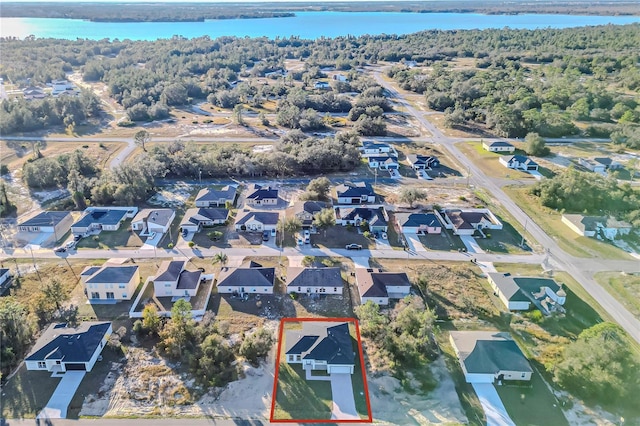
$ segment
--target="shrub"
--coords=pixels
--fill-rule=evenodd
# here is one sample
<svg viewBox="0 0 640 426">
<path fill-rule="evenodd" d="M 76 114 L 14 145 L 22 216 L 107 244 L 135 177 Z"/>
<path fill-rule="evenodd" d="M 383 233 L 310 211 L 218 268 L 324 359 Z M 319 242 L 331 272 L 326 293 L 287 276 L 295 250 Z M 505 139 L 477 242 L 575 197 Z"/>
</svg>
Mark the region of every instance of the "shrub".
<svg viewBox="0 0 640 426">
<path fill-rule="evenodd" d="M 135 126 L 135 122 L 128 120 L 124 120 L 117 123 L 117 126 L 122 127 L 133 127 Z"/>
<path fill-rule="evenodd" d="M 254 365 L 258 364 L 259 359 L 266 356 L 271 348 L 274 340 L 272 333 L 262 328 L 245 338 L 240 348 L 239 353 L 252 363 Z"/>
<path fill-rule="evenodd" d="M 171 249 L 175 246 L 174 245 L 173 243 L 169 243 L 167 247 L 170 249 Z"/>
<path fill-rule="evenodd" d="M 196 244 L 192 241 L 188 241 L 190 242 L 188 244 L 189 248 L 193 248 L 195 245 Z"/>
</svg>

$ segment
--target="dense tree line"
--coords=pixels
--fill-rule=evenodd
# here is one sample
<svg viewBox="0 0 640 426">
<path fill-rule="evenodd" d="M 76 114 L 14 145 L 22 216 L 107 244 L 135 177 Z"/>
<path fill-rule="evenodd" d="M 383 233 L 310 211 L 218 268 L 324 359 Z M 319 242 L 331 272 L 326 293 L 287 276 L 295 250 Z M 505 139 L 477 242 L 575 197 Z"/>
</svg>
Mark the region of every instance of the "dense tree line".
<svg viewBox="0 0 640 426">
<path fill-rule="evenodd" d="M 100 101 L 93 92 L 83 89 L 78 97 L 65 96 L 28 101 L 23 99 L 11 101 L 5 100 L 0 103 L 0 133 L 10 133 L 18 131 L 30 131 L 43 129 L 51 126 L 64 124 L 71 132 L 76 125 L 84 123 L 88 119 L 97 116 L 101 110 Z"/>
<path fill-rule="evenodd" d="M 307 97 L 303 106 L 288 97 L 292 81 L 300 80 L 308 87 L 313 80 L 322 76 L 321 67 L 329 66 L 348 71 L 351 78 L 355 69 L 370 62 L 413 60 L 426 65 L 435 65 L 433 72 L 426 75 L 414 70 L 395 69 L 392 74 L 408 89 L 427 94 L 427 101 L 432 108 L 443 111 L 449 108 L 448 121 L 453 126 L 469 122 L 484 123 L 498 134 L 516 136 L 532 131 L 545 136 L 568 134 L 576 131 L 571 120 L 590 120 L 595 123 L 611 121 L 633 123 L 640 121 L 636 97 L 611 94 L 609 84 L 626 91 L 635 91 L 640 85 L 639 56 L 636 47 L 640 42 L 640 26 L 636 25 L 534 30 L 495 29 L 460 31 L 429 31 L 403 36 L 384 35 L 307 40 L 294 37 L 277 39 L 222 37 L 214 40 L 206 36 L 192 39 L 177 37 L 155 41 L 61 40 L 28 38 L 24 40 L 2 39 L 3 60 L 0 76 L 20 86 L 49 82 L 74 69 L 82 69 L 86 81 L 103 81 L 109 88 L 111 95 L 126 108 L 131 118 L 142 120 L 165 117 L 167 107 L 206 98 L 218 105 L 231 108 L 238 102 L 254 102 L 258 104 L 266 99 L 286 99 L 283 108 L 293 104 L 302 112 L 310 108 L 320 111 L 341 111 L 347 108 L 343 98 Z M 303 59 L 306 67 L 262 88 L 253 86 L 249 83 L 232 85 L 238 78 L 256 76 L 284 68 L 284 59 Z M 351 90 L 363 92 L 371 82 L 363 78 L 344 82 L 331 82 L 338 94 Z M 444 65 L 453 58 L 473 58 L 481 69 L 451 70 Z M 354 105 L 354 122 L 363 114 L 362 105 Z M 378 109 L 368 111 L 367 115 L 375 121 Z M 524 64 L 543 65 L 531 69 Z M 293 119 L 294 128 L 300 125 Z"/>
<path fill-rule="evenodd" d="M 76 174 L 85 178 L 90 178 L 98 172 L 94 161 L 89 158 L 80 150 L 76 150 L 72 153 L 59 155 L 55 157 L 45 157 L 29 160 L 23 165 L 22 174 L 24 182 L 31 188 L 49 188 L 55 186 L 66 186 L 70 180 L 77 179 Z"/>
<path fill-rule="evenodd" d="M 611 177 L 606 178 L 594 173 L 581 172 L 569 167 L 565 172 L 539 182 L 530 189 L 531 193 L 539 198 L 542 205 L 571 213 L 581 213 L 597 215 L 601 215 L 605 212 L 626 220 L 630 222 L 635 226 L 640 226 L 640 195 L 627 183 L 619 185 L 616 179 Z"/>
</svg>

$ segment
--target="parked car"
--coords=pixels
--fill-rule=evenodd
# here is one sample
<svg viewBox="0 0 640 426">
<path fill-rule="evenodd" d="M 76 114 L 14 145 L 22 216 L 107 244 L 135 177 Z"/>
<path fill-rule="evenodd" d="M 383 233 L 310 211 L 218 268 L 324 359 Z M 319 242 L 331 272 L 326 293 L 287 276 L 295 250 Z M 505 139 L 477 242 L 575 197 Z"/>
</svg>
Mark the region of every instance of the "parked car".
<svg viewBox="0 0 640 426">
<path fill-rule="evenodd" d="M 76 243 L 75 241 L 71 241 L 67 243 L 66 243 L 64 247 L 69 250 L 75 248 Z"/>
<path fill-rule="evenodd" d="M 152 232 L 150 233 L 148 238 L 151 239 L 155 238 L 156 234 L 156 232 Z"/>
<path fill-rule="evenodd" d="M 76 242 L 80 240 L 82 237 L 82 235 L 75 235 L 74 237 L 74 241 L 76 241 Z"/>
<path fill-rule="evenodd" d="M 68 250 L 64 247 L 56 247 L 54 250 L 54 252 L 59 253 L 63 253 L 67 251 Z"/>
<path fill-rule="evenodd" d="M 182 237 L 185 238 L 188 236 L 188 231 L 189 230 L 185 229 L 183 230 L 182 231 Z"/>
<path fill-rule="evenodd" d="M 264 232 L 263 230 L 262 239 L 264 241 L 269 241 L 270 233 L 270 231 L 266 230 Z"/>
<path fill-rule="evenodd" d="M 349 244 L 345 246 L 346 250 L 360 250 L 362 249 L 362 245 L 356 244 Z"/>
<path fill-rule="evenodd" d="M 382 239 L 387 240 L 388 237 L 386 232 L 382 232 L 381 235 Z"/>
<path fill-rule="evenodd" d="M 297 245 L 301 246 L 304 245 L 304 241 L 303 239 L 299 234 L 297 237 Z"/>
<path fill-rule="evenodd" d="M 276 237 L 276 229 L 274 228 L 272 229 L 271 230 L 271 236 Z"/>
</svg>

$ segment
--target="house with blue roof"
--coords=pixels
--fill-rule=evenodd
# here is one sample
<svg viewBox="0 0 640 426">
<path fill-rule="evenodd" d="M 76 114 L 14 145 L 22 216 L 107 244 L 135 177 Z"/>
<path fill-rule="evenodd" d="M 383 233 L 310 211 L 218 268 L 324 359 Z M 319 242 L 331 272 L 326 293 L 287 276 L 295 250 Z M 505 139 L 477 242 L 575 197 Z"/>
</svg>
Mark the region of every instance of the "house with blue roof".
<svg viewBox="0 0 640 426">
<path fill-rule="evenodd" d="M 354 349 L 353 342 L 347 322 L 331 325 L 335 323 L 309 322 L 303 322 L 303 330 L 288 330 L 285 336 L 285 347 L 286 363 L 291 364 L 301 364 L 307 379 L 313 378 L 312 371 L 316 370 L 324 371 L 328 374 L 353 374 L 354 370 L 356 353 Z"/>
<path fill-rule="evenodd" d="M 73 222 L 73 218 L 70 212 L 64 211 L 43 211 L 31 217 L 18 223 L 18 231 L 17 240 L 26 243 L 33 243 L 41 245 L 45 245 L 53 243 L 65 235 L 69 230 Z"/>
<path fill-rule="evenodd" d="M 90 207 L 85 210 L 83 217 L 71 226 L 71 230 L 74 235 L 86 236 L 92 233 L 99 233 L 102 231 L 117 231 L 122 223 L 127 219 L 133 218 L 138 211 L 138 207 Z"/>
<path fill-rule="evenodd" d="M 90 372 L 112 333 L 112 322 L 84 322 L 75 328 L 63 323 L 53 324 L 42 334 L 25 360 L 26 370 L 38 370 L 61 373 L 73 370 Z"/>
<path fill-rule="evenodd" d="M 105 303 L 114 303 L 125 300 L 131 299 L 140 281 L 140 275 L 138 265 L 113 265 L 108 263 L 102 266 L 90 266 L 85 268 L 80 275 L 81 281 L 84 285 L 85 289 L 85 293 L 92 304 Z"/>
</svg>

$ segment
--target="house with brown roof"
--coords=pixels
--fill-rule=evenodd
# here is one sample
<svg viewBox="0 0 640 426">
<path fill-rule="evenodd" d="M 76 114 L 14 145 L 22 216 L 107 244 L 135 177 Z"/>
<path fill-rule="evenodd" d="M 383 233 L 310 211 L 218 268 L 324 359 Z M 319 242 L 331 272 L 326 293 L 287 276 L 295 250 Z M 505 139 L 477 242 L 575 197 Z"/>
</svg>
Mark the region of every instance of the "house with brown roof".
<svg viewBox="0 0 640 426">
<path fill-rule="evenodd" d="M 379 305 L 388 305 L 390 299 L 401 299 L 410 294 L 411 284 L 406 273 L 384 272 L 381 270 L 358 268 L 356 271 L 356 282 L 360 299 L 360 303 L 364 304 L 370 301 Z"/>
<path fill-rule="evenodd" d="M 485 208 L 481 208 L 477 209 L 473 208 L 449 208 L 440 212 L 434 211 L 446 229 L 452 230 L 455 235 L 472 235 L 478 230 L 481 234 L 484 229 L 497 230 L 501 230 L 503 226 L 496 216 L 489 210 Z"/>
</svg>

